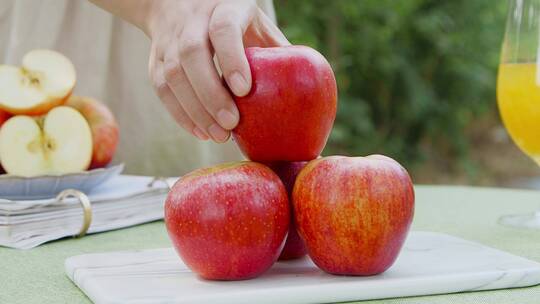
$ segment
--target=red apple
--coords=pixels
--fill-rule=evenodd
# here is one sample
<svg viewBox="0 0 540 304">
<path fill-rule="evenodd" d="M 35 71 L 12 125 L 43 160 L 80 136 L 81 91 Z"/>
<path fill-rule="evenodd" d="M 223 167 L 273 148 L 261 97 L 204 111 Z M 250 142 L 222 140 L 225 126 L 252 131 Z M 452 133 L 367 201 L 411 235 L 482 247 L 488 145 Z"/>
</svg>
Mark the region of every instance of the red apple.
<svg viewBox="0 0 540 304">
<path fill-rule="evenodd" d="M 4 122 L 8 120 L 11 116 L 11 114 L 9 114 L 9 113 L 2 110 L 0 110 L 0 127 L 2 126 Z"/>
<path fill-rule="evenodd" d="M 91 163 L 89 169 L 104 167 L 113 159 L 119 139 L 119 128 L 114 116 L 106 105 L 94 99 L 87 97 L 75 96 L 71 96 L 68 100 L 66 105 L 70 106 L 78 110 L 86 119 L 91 129 L 93 144 L 93 150 Z"/>
<path fill-rule="evenodd" d="M 179 255 L 188 267 L 205 279 L 222 280 L 240 280 L 253 278 L 265 272 L 277 259 L 283 247 L 289 226 L 290 214 L 287 192 L 277 175 L 264 165 L 252 162 L 238 162 L 225 164 L 211 168 L 200 169 L 184 176 L 173 186 L 166 200 L 165 207 L 165 221 L 169 236 Z"/>
<path fill-rule="evenodd" d="M 234 138 L 244 155 L 254 161 L 266 162 L 283 161 L 305 161 L 315 159 L 324 148 L 335 119 L 337 103 L 337 89 L 333 71 L 324 57 L 314 49 L 304 46 L 287 46 L 283 47 L 263 48 L 252 47 L 245 50 L 251 68 L 252 78 L 252 88 L 247 96 L 234 98 L 240 114 L 239 124 L 233 131 Z"/>
<path fill-rule="evenodd" d="M 311 162 L 302 170 L 297 178 L 293 192 L 293 204 L 298 231 L 305 242 L 310 256 L 316 265 L 328 273 L 343 275 L 373 275 L 383 272 L 394 263 L 406 238 L 414 214 L 414 194 L 413 185 L 407 171 L 398 163 L 391 158 L 380 155 L 373 155 L 366 157 L 349 157 L 335 156 L 318 159 Z"/>
<path fill-rule="evenodd" d="M 2 110 L 0 110 L 0 127 L 2 126 L 4 122 L 8 120 L 11 116 L 12 115 Z M 0 163 L 0 174 L 4 174 L 5 172 L 5 171 Z"/>
<path fill-rule="evenodd" d="M 307 163 L 308 162 L 276 162 L 267 165 L 279 176 L 285 186 L 286 189 L 289 196 L 289 201 L 292 202 L 291 199 L 292 190 L 297 176 Z M 291 219 L 288 236 L 284 247 L 278 260 L 287 260 L 299 258 L 305 256 L 307 252 L 307 250 L 304 243 L 297 232 L 293 214 L 291 212 Z"/>
</svg>

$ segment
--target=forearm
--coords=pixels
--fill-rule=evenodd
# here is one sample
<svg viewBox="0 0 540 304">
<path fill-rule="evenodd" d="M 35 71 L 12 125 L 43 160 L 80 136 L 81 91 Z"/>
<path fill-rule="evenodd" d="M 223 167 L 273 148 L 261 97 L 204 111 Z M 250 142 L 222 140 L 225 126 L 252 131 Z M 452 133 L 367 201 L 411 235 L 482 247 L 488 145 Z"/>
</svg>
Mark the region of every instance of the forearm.
<svg viewBox="0 0 540 304">
<path fill-rule="evenodd" d="M 138 27 L 148 35 L 149 33 L 148 16 L 152 9 L 152 0 L 88 0 L 97 6 L 109 12 Z"/>
</svg>

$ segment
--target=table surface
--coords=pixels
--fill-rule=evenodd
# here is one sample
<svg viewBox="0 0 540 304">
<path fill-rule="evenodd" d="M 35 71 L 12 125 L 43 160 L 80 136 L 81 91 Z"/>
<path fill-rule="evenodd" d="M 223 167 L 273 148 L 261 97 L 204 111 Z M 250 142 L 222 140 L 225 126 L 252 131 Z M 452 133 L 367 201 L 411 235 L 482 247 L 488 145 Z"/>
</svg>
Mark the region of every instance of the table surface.
<svg viewBox="0 0 540 304">
<path fill-rule="evenodd" d="M 435 186 L 416 186 L 416 208 L 413 229 L 446 233 L 474 241 L 540 262 L 540 231 L 518 229 L 501 226 L 497 224 L 498 217 L 505 214 L 528 213 L 540 210 L 540 192 L 521 190 L 509 190 L 485 188 Z M 64 261 L 67 257 L 85 253 L 167 247 L 171 246 L 162 221 L 126 229 L 86 236 L 80 239 L 66 239 L 49 243 L 34 249 L 24 251 L 4 248 L 0 248 L 0 303 L 90 303 L 89 299 L 68 279 L 64 272 Z M 540 285 L 535 287 L 442 295 L 367 301 L 362 303 L 490 303 L 537 303 L 540 296 Z"/>
</svg>

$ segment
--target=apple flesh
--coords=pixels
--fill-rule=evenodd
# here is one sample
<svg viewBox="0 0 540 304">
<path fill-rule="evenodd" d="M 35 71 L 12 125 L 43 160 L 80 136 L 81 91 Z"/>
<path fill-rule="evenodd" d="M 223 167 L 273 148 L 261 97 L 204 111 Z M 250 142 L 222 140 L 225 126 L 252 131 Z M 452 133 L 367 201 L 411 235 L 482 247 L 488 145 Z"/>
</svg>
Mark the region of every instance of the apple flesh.
<svg viewBox="0 0 540 304">
<path fill-rule="evenodd" d="M 299 173 L 305 166 L 308 162 L 275 162 L 268 165 L 280 178 L 286 188 L 289 198 L 289 200 L 292 204 L 292 192 L 296 178 Z M 306 255 L 307 250 L 303 241 L 298 234 L 294 220 L 293 212 L 291 214 L 291 218 L 289 230 L 285 245 L 279 257 L 279 260 L 287 260 L 300 258 Z"/>
<path fill-rule="evenodd" d="M 290 212 L 286 190 L 276 174 L 266 166 L 252 162 L 226 163 L 212 168 L 200 169 L 184 176 L 175 184 L 169 193 L 165 203 L 165 221 L 169 236 L 177 252 L 188 267 L 205 279 L 218 280 L 241 280 L 253 278 L 265 272 L 277 259 L 283 247 L 289 226 Z"/>
<path fill-rule="evenodd" d="M 328 273 L 342 275 L 373 275 L 383 272 L 393 264 L 397 257 L 407 236 L 414 212 L 414 192 L 411 180 L 405 169 L 392 159 L 378 154 L 366 157 L 347 157 L 335 156 L 314 160 L 303 169 L 297 178 L 293 192 L 293 202 L 296 222 L 299 232 L 306 244 L 310 256 L 316 265 Z"/>
<path fill-rule="evenodd" d="M 119 127 L 113 114 L 106 105 L 94 99 L 88 97 L 72 96 L 67 101 L 66 105 L 74 108 L 80 112 L 87 121 L 91 129 L 93 144 L 93 150 L 91 163 L 89 169 L 104 167 L 111 162 L 116 151 L 119 139 Z"/>
<path fill-rule="evenodd" d="M 45 117 L 33 117 L 22 115 L 15 116 L 6 121 L 0 129 L 0 160 L 5 171 L 9 174 L 28 177 L 50 174 L 57 175 L 82 171 L 87 169 L 90 163 L 92 151 L 92 141 L 90 129 L 85 119 L 78 111 L 66 106 L 62 106 L 52 109 Z"/>
<path fill-rule="evenodd" d="M 44 114 L 54 107 L 63 104 L 71 93 L 76 83 L 76 76 L 75 69 L 70 60 L 61 54 L 51 50 L 39 49 L 28 52 L 23 58 L 21 67 L 8 65 L 0 65 L 0 109 L 12 114 L 39 115 Z"/>
<path fill-rule="evenodd" d="M 262 48 L 252 47 L 246 49 L 246 55 L 251 68 L 252 78 L 252 88 L 248 95 L 234 98 L 240 114 L 239 124 L 233 131 L 233 137 L 241 150 L 250 160 L 262 162 L 287 161 L 308 161 L 316 158 L 324 148 L 335 119 L 337 103 L 337 89 L 333 71 L 324 57 L 314 49 L 304 46 L 287 46 L 283 47 Z"/>
</svg>

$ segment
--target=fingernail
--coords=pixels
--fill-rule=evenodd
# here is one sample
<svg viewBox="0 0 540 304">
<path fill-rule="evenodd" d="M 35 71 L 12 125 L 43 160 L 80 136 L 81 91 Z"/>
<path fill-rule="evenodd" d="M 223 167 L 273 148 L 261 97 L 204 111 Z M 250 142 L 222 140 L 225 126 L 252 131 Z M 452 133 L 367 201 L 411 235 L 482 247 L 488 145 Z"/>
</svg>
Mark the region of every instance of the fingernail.
<svg viewBox="0 0 540 304">
<path fill-rule="evenodd" d="M 231 90 L 232 90 L 235 95 L 240 97 L 248 94 L 250 89 L 250 85 L 242 75 L 238 72 L 234 72 L 230 77 L 229 81 L 230 81 Z"/>
<path fill-rule="evenodd" d="M 221 109 L 217 114 L 217 119 L 219 124 L 225 129 L 230 130 L 237 126 L 238 120 L 238 114 L 235 115 L 234 113 L 226 109 Z"/>
<path fill-rule="evenodd" d="M 210 139 L 208 137 L 200 128 L 196 127 L 193 130 L 194 135 L 201 140 L 206 140 Z"/>
<path fill-rule="evenodd" d="M 212 124 L 208 129 L 209 132 L 214 141 L 221 143 L 224 142 L 229 138 L 230 132 L 226 131 L 218 125 L 216 124 Z"/>
</svg>

